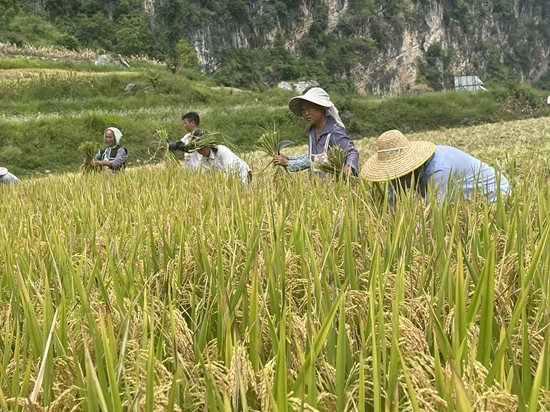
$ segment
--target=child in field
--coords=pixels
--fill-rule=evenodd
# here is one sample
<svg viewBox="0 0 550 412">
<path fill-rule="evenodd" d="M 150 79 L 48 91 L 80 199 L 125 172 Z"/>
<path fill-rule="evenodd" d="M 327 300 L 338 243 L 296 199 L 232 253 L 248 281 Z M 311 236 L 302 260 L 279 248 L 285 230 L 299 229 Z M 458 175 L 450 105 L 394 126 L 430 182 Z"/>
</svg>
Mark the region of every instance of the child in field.
<svg viewBox="0 0 550 412">
<path fill-rule="evenodd" d="M 91 162 L 92 166 L 96 166 L 98 165 L 103 166 L 103 170 L 115 173 L 124 169 L 126 160 L 128 153 L 127 149 L 119 145 L 122 135 L 119 129 L 112 127 L 108 127 L 104 133 L 104 141 L 108 144 L 106 148 L 99 151 L 94 157 Z"/>
<path fill-rule="evenodd" d="M 505 176 L 501 174 L 499 180 L 495 169 L 478 159 L 454 147 L 438 145 L 425 141 L 409 141 L 399 130 L 390 130 L 380 136 L 377 143 L 378 149 L 377 153 L 366 161 L 361 170 L 361 176 L 370 181 L 390 181 L 389 188 L 389 200 L 392 205 L 396 191 L 408 190 L 414 184 L 412 188 L 426 198 L 429 192 L 429 185 L 436 195 L 439 203 L 446 197 L 447 192 L 453 200 L 452 192 L 455 187 L 462 191 L 464 198 L 471 198 L 476 189 L 481 190 L 491 203 L 496 202 L 498 191 L 507 195 L 510 191 L 509 183 Z"/>
</svg>

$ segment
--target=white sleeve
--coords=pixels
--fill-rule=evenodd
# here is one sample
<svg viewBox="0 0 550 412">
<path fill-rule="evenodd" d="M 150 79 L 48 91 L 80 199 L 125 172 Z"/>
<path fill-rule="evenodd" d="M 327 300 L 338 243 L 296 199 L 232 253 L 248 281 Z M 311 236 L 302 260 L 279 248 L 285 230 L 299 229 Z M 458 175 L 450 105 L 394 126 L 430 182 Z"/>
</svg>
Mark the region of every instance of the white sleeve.
<svg viewBox="0 0 550 412">
<path fill-rule="evenodd" d="M 199 169 L 201 166 L 202 155 L 201 155 L 197 152 L 193 152 L 189 153 L 185 153 L 184 167 L 188 169 L 195 170 Z"/>
<path fill-rule="evenodd" d="M 247 164 L 229 149 L 225 146 L 219 145 L 218 148 L 217 156 L 223 166 L 225 173 L 233 173 L 238 175 L 241 181 L 246 184 L 248 181 L 248 171 L 250 170 Z"/>
<path fill-rule="evenodd" d="M 187 133 L 185 136 L 180 139 L 181 142 L 185 144 L 188 144 L 190 139 L 191 133 Z"/>
</svg>

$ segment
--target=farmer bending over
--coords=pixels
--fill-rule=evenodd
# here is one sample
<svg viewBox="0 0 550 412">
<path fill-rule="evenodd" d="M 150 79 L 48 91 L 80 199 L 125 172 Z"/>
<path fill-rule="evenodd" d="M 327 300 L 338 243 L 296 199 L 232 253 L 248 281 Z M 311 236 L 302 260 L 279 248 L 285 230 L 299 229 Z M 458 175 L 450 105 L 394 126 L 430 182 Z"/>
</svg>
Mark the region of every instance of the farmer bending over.
<svg viewBox="0 0 550 412">
<path fill-rule="evenodd" d="M 0 184 L 9 184 L 7 183 L 15 184 L 19 183 L 19 179 L 14 175 L 8 172 L 8 169 L 4 167 L 0 167 Z"/>
<path fill-rule="evenodd" d="M 390 181 L 389 188 L 389 202 L 393 205 L 394 191 L 399 190 L 407 190 L 414 184 L 413 188 L 425 198 L 428 194 L 428 186 L 432 184 L 439 203 L 443 200 L 449 191 L 450 199 L 453 199 L 453 192 L 452 180 L 456 180 L 457 188 L 462 191 L 464 198 L 471 198 L 476 189 L 480 189 L 491 203 L 495 203 L 499 191 L 504 194 L 510 193 L 509 183 L 505 176 L 501 174 L 498 180 L 496 170 L 478 159 L 454 147 L 439 145 L 425 141 L 409 141 L 399 130 L 391 130 L 382 134 L 378 139 L 377 145 L 378 149 L 377 153 L 367 160 L 361 170 L 361 176 L 370 181 Z"/>
<path fill-rule="evenodd" d="M 210 170 L 223 171 L 226 175 L 231 174 L 236 174 L 245 185 L 251 181 L 252 177 L 252 172 L 247 164 L 227 147 L 218 143 L 217 134 L 213 133 L 210 134 L 206 131 L 197 129 L 193 132 L 193 136 L 188 145 L 181 148 L 187 152 L 197 152 L 200 156 L 200 166 L 202 170 Z"/>
</svg>

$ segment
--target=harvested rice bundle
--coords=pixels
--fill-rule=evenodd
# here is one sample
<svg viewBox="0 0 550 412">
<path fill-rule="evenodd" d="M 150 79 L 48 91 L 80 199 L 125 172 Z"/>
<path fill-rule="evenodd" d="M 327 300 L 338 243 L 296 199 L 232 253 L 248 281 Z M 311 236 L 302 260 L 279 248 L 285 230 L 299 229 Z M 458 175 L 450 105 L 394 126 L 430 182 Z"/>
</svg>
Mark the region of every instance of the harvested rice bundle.
<svg viewBox="0 0 550 412">
<path fill-rule="evenodd" d="M 80 167 L 80 172 L 84 173 L 97 172 L 102 170 L 101 166 L 94 166 L 90 163 L 98 151 L 99 147 L 97 143 L 90 141 L 82 143 L 78 148 L 78 151 L 86 157 L 83 163 Z"/>
<path fill-rule="evenodd" d="M 346 154 L 345 150 L 338 146 L 334 146 L 327 154 L 327 162 L 322 163 L 317 166 L 318 169 L 323 172 L 333 176 L 340 177 L 342 173 L 345 163 Z"/>
<path fill-rule="evenodd" d="M 165 149 L 164 158 L 166 164 L 172 164 L 176 165 L 180 163 L 175 154 L 169 150 L 168 142 L 169 144 L 168 134 L 166 130 L 161 128 L 156 131 L 156 135 L 158 139 L 158 145 L 154 153 L 152 154 L 151 159 L 155 158 L 157 154 L 162 147 L 166 148 Z"/>
<path fill-rule="evenodd" d="M 264 131 L 258 140 L 258 149 L 265 153 L 270 157 L 273 157 L 279 154 L 279 144 L 280 140 L 278 132 L 276 129 L 276 125 L 274 124 L 272 129 L 264 128 L 260 128 Z"/>
<path fill-rule="evenodd" d="M 197 129 L 194 134 L 188 145 L 185 146 L 183 150 L 186 152 L 192 152 L 204 147 L 215 147 L 219 145 L 224 145 L 224 141 L 222 133 L 218 132 L 210 132 L 206 130 L 202 129 L 203 130 Z"/>
<path fill-rule="evenodd" d="M 281 142 L 275 123 L 272 129 L 266 128 L 261 128 L 264 132 L 258 140 L 259 145 L 256 147 L 261 151 L 271 158 L 270 162 L 269 162 L 264 170 L 272 164 L 273 164 L 273 159 L 276 155 L 280 154 L 281 149 L 290 145 L 294 144 L 294 142 L 287 140 L 282 140 Z M 275 173 L 277 178 L 281 173 L 288 172 L 287 168 L 284 166 L 280 166 L 276 165 Z"/>
</svg>

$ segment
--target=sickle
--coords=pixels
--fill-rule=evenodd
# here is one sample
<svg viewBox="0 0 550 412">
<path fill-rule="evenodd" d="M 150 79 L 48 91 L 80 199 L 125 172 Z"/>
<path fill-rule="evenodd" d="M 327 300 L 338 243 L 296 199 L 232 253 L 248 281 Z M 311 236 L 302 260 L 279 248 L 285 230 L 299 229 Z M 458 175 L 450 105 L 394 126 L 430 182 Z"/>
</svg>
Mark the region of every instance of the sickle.
<svg viewBox="0 0 550 412">
<path fill-rule="evenodd" d="M 281 140 L 283 141 L 279 142 L 278 149 L 278 154 L 280 154 L 280 151 L 284 148 L 286 147 L 294 144 L 294 142 L 289 140 Z"/>
</svg>

